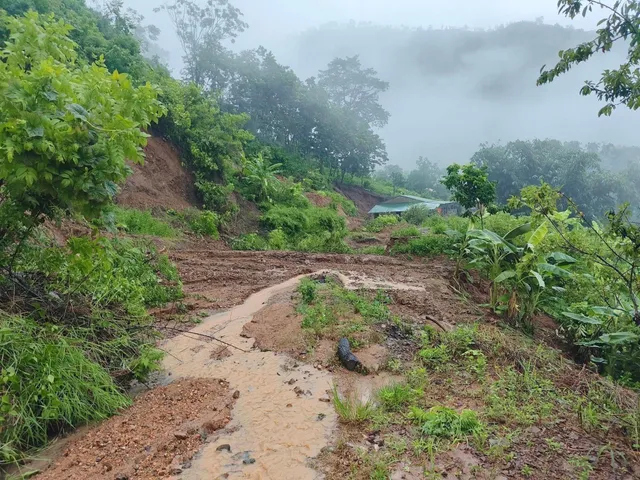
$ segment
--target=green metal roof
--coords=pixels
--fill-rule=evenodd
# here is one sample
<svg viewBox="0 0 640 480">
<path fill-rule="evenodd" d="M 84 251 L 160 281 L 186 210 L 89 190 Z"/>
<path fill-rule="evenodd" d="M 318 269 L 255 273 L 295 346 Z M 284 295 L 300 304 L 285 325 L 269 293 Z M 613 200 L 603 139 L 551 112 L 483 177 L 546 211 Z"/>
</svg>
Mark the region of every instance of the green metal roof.
<svg viewBox="0 0 640 480">
<path fill-rule="evenodd" d="M 369 211 L 369 214 L 396 213 L 401 213 L 416 205 L 423 205 L 427 208 L 432 210 L 450 202 L 430 199 L 408 195 L 400 195 L 375 206 Z"/>
</svg>

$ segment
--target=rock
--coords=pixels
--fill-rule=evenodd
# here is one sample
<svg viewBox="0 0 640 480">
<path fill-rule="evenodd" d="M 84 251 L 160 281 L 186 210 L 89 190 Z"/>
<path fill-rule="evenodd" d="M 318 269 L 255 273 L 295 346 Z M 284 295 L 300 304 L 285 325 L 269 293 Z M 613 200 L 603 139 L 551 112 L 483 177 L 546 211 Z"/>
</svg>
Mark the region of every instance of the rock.
<svg viewBox="0 0 640 480">
<path fill-rule="evenodd" d="M 290 403 L 285 406 L 288 408 L 292 408 L 293 405 Z"/>
<path fill-rule="evenodd" d="M 331 402 L 331 399 L 327 397 L 323 397 L 319 398 L 319 400 L 320 402 L 329 403 Z"/>
<path fill-rule="evenodd" d="M 318 413 L 317 419 L 318 421 L 322 421 L 326 416 L 324 413 L 320 413 L 319 415 Z"/>
<path fill-rule="evenodd" d="M 253 458 L 249 458 L 251 457 L 243 459 L 243 464 L 252 464 L 256 462 L 257 461 Z"/>
<path fill-rule="evenodd" d="M 297 396 L 300 396 L 305 394 L 304 389 L 303 391 L 300 387 L 296 386 L 294 389 L 294 393 L 295 392 Z"/>
<path fill-rule="evenodd" d="M 185 440 L 190 437 L 189 436 L 186 432 L 175 432 L 173 435 L 176 439 L 181 440 Z"/>
<path fill-rule="evenodd" d="M 237 390 L 233 393 L 233 398 L 236 399 L 238 399 L 240 396 L 240 392 L 241 391 Z"/>
<path fill-rule="evenodd" d="M 222 444 L 216 448 L 216 451 L 220 452 L 223 451 L 231 452 L 231 448 L 229 444 Z"/>
<path fill-rule="evenodd" d="M 529 427 L 526 431 L 532 434 L 537 434 L 541 432 L 541 429 L 535 426 L 531 426 L 533 427 Z"/>
<path fill-rule="evenodd" d="M 115 476 L 115 480 L 129 480 L 129 476 L 124 474 L 119 474 Z"/>
<path fill-rule="evenodd" d="M 351 371 L 355 371 L 361 364 L 357 357 L 351 352 L 350 345 L 348 339 L 342 337 L 338 344 L 338 348 L 337 353 L 340 360 L 343 365 L 347 370 Z"/>
<path fill-rule="evenodd" d="M 177 466 L 171 466 L 169 471 L 171 475 L 177 475 L 181 474 L 183 470 L 181 466 L 179 465 L 175 465 Z"/>
</svg>

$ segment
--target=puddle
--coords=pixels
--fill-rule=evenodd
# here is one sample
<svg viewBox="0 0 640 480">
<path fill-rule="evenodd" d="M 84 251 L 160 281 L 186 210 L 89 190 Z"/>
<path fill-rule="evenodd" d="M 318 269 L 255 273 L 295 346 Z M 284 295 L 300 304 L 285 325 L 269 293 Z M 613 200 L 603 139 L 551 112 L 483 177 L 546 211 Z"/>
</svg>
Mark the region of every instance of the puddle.
<svg viewBox="0 0 640 480">
<path fill-rule="evenodd" d="M 323 447 L 329 444 L 337 419 L 332 404 L 320 401 L 333 386 L 332 376 L 326 372 L 295 361 L 285 355 L 251 350 L 255 340 L 241 336 L 244 324 L 250 321 L 272 296 L 295 286 L 301 277 L 297 277 L 278 285 L 265 289 L 249 297 L 244 304 L 208 318 L 190 332 L 212 335 L 247 352 L 228 347 L 229 356 L 218 360 L 212 353 L 220 349 L 219 342 L 204 343 L 205 338 L 194 335 L 182 335 L 166 341 L 163 345 L 168 354 L 165 358 L 164 367 L 174 379 L 189 377 L 226 379 L 239 394 L 233 409 L 231 422 L 224 431 L 213 437 L 180 478 L 189 479 L 263 479 L 272 478 L 297 480 L 318 478 L 319 474 L 307 465 L 309 459 L 318 455 Z M 217 448 L 228 444 L 231 451 Z M 206 348 L 193 348 L 204 344 Z"/>
</svg>

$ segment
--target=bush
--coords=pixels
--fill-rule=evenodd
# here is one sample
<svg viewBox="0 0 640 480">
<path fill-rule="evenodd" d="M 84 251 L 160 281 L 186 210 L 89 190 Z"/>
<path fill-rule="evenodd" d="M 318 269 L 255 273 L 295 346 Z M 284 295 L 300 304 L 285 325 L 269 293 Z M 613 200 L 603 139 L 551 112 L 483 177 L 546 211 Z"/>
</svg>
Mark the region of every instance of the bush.
<svg viewBox="0 0 640 480">
<path fill-rule="evenodd" d="M 392 238 L 404 238 L 417 237 L 421 236 L 420 230 L 415 226 L 408 226 L 410 227 L 405 227 L 397 230 L 392 233 Z"/>
<path fill-rule="evenodd" d="M 0 319 L 0 399 L 0 467 L 6 463 L 11 463 L 17 459 L 5 452 L 12 450 L 25 451 L 45 445 L 51 434 L 89 422 L 106 418 L 129 404 L 129 399 L 121 394 L 106 370 L 86 356 L 77 340 L 68 338 L 61 334 L 59 327 L 50 325 L 45 326 L 27 318 L 3 315 Z"/>
<path fill-rule="evenodd" d="M 297 290 L 301 294 L 303 303 L 308 304 L 313 303 L 316 298 L 317 294 L 318 283 L 311 279 L 307 278 L 303 278 L 300 283 Z"/>
<path fill-rule="evenodd" d="M 238 207 L 235 203 L 230 201 L 229 199 L 235 188 L 233 184 L 222 185 L 202 179 L 198 179 L 195 184 L 196 190 L 203 204 L 204 208 L 222 214 L 232 215 L 238 212 Z"/>
<path fill-rule="evenodd" d="M 179 233 L 167 223 L 153 217 L 150 211 L 145 211 L 116 207 L 113 211 L 116 227 L 132 234 L 147 235 L 170 238 L 177 237 Z"/>
<path fill-rule="evenodd" d="M 268 238 L 268 245 L 270 249 L 277 250 L 283 250 L 287 248 L 287 239 L 285 233 L 280 229 L 275 229 L 269 233 Z"/>
<path fill-rule="evenodd" d="M 192 209 L 184 210 L 181 215 L 184 220 L 193 233 L 200 236 L 208 236 L 218 240 L 219 234 L 218 228 L 220 224 L 220 218 L 216 213 L 207 210 L 203 211 Z"/>
<path fill-rule="evenodd" d="M 407 210 L 402 216 L 403 220 L 411 224 L 419 226 L 423 224 L 428 218 L 433 216 L 437 213 L 433 210 L 428 208 L 424 205 L 414 205 Z"/>
<path fill-rule="evenodd" d="M 377 233 L 383 230 L 385 227 L 397 224 L 399 220 L 398 216 L 394 215 L 380 215 L 366 224 L 365 230 L 370 232 Z"/>
<path fill-rule="evenodd" d="M 273 206 L 262 218 L 262 222 L 269 230 L 280 229 L 289 237 L 297 237 L 308 231 L 309 227 L 309 219 L 306 210 L 302 210 L 294 207 L 280 206 Z"/>
<path fill-rule="evenodd" d="M 258 251 L 266 250 L 268 246 L 266 240 L 254 233 L 240 236 L 232 241 L 232 248 L 235 250 Z"/>
<path fill-rule="evenodd" d="M 452 238 L 446 235 L 424 235 L 419 238 L 411 239 L 405 244 L 395 244 L 391 251 L 392 254 L 409 254 L 419 256 L 434 256 L 448 253 L 452 248 L 454 243 Z"/>
</svg>

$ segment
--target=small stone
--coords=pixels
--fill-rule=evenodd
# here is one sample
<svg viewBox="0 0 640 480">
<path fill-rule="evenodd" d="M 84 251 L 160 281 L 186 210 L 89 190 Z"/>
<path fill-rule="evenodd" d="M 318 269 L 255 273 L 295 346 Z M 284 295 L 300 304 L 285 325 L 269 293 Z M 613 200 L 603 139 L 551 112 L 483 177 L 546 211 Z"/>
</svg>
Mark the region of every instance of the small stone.
<svg viewBox="0 0 640 480">
<path fill-rule="evenodd" d="M 181 466 L 172 466 L 170 469 L 170 474 L 173 475 L 178 475 L 182 473 L 182 471 L 183 471 Z"/>
<path fill-rule="evenodd" d="M 231 448 L 229 444 L 222 444 L 216 448 L 216 451 L 220 452 L 223 451 L 231 452 Z"/>
<path fill-rule="evenodd" d="M 322 421 L 326 416 L 324 413 L 320 413 L 319 415 L 318 413 L 317 419 L 318 421 Z"/>
<path fill-rule="evenodd" d="M 175 438 L 179 440 L 185 440 L 188 438 L 188 434 L 184 432 L 175 432 L 174 435 Z"/>
<path fill-rule="evenodd" d="M 326 397 L 323 397 L 319 398 L 319 400 L 320 402 L 329 403 L 331 402 L 330 398 Z"/>
<path fill-rule="evenodd" d="M 247 465 L 255 463 L 257 461 L 253 458 L 245 458 L 242 463 Z"/>
<path fill-rule="evenodd" d="M 286 382 L 287 384 L 292 385 L 297 381 L 295 378 L 291 378 L 288 382 Z"/>
<path fill-rule="evenodd" d="M 526 431 L 532 434 L 537 434 L 541 432 L 540 428 L 533 426 L 531 427 L 529 427 Z"/>
<path fill-rule="evenodd" d="M 233 398 L 236 399 L 238 399 L 240 396 L 240 392 L 241 391 L 237 390 L 233 393 Z"/>
<path fill-rule="evenodd" d="M 299 396 L 304 395 L 305 392 L 299 387 L 297 385 L 294 389 L 294 391 L 298 397 Z"/>
<path fill-rule="evenodd" d="M 119 474 L 115 476 L 115 480 L 129 480 L 129 477 L 127 475 L 123 474 Z"/>
<path fill-rule="evenodd" d="M 285 406 L 288 408 L 292 408 L 293 405 L 290 403 Z"/>
</svg>

